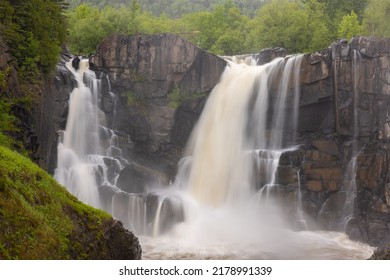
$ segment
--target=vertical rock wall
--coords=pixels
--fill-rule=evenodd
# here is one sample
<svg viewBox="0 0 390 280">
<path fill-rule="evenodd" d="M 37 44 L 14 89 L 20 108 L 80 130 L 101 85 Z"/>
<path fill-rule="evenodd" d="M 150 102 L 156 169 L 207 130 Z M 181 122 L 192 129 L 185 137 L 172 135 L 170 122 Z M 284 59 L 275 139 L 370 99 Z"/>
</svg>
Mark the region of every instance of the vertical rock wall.
<svg viewBox="0 0 390 280">
<path fill-rule="evenodd" d="M 114 119 L 112 123 L 114 129 L 125 135 L 129 135 L 133 145 L 133 149 L 128 151 L 129 156 L 134 160 L 173 175 L 176 170 L 176 163 L 182 155 L 182 150 L 195 122 L 203 108 L 204 98 L 218 82 L 226 64 L 224 60 L 206 52 L 180 37 L 172 34 L 165 34 L 152 36 L 143 35 L 139 36 L 125 36 L 113 35 L 102 42 L 98 48 L 97 53 L 91 60 L 92 68 L 96 71 L 101 72 L 109 78 L 111 89 L 119 99 L 114 106 L 110 105 L 115 103 L 107 93 L 102 105 L 107 114 L 111 114 Z"/>
<path fill-rule="evenodd" d="M 390 39 L 381 39 L 362 37 L 356 37 L 349 44 L 345 41 L 336 42 L 328 49 L 322 52 L 310 54 L 302 67 L 302 83 L 300 121 L 300 129 L 301 141 L 304 145 L 304 154 L 301 166 L 301 180 L 304 191 L 304 209 L 320 222 L 325 229 L 335 229 L 334 218 L 342 214 L 345 199 L 343 192 L 353 179 L 356 178 L 356 198 L 354 206 L 354 217 L 347 226 L 346 231 L 353 237 L 378 246 L 390 242 L 389 158 L 390 66 Z M 348 166 L 353 155 L 357 153 L 356 174 L 349 174 Z"/>
</svg>

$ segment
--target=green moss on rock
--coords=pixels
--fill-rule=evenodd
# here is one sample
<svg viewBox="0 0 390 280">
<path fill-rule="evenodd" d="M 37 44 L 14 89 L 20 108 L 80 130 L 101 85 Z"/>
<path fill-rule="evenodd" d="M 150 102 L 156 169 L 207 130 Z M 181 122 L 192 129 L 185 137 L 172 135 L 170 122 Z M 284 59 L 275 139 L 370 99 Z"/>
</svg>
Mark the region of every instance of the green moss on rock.
<svg viewBox="0 0 390 280">
<path fill-rule="evenodd" d="M 130 232 L 124 229 L 120 222 L 114 221 L 111 216 L 106 213 L 83 204 L 70 194 L 49 175 L 28 159 L 0 145 L 0 259 L 134 259 L 141 259 L 141 249 L 137 238 Z M 121 240 L 121 244 L 117 244 L 117 240 Z"/>
</svg>

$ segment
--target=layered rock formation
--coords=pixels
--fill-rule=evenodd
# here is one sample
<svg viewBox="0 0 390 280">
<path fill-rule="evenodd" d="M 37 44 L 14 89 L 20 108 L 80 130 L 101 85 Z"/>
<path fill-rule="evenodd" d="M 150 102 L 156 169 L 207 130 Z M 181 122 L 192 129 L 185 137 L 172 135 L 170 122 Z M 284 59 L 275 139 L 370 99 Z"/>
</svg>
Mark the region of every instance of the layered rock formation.
<svg viewBox="0 0 390 280">
<path fill-rule="evenodd" d="M 304 144 L 301 149 L 300 179 L 303 192 L 303 200 L 304 210 L 308 213 L 326 229 L 340 230 L 340 222 L 346 226 L 345 230 L 352 237 L 376 245 L 382 245 L 390 242 L 389 187 L 389 139 L 390 49 L 390 40 L 361 37 L 356 37 L 348 45 L 346 41 L 336 42 L 329 48 L 320 52 L 306 55 L 301 68 L 301 85 L 300 120 L 299 124 L 300 142 Z M 348 198 L 348 190 L 355 188 L 353 192 L 354 202 L 352 206 L 353 217 L 347 221 L 343 221 Z M 292 164 L 290 168 L 298 168 Z"/>
</svg>

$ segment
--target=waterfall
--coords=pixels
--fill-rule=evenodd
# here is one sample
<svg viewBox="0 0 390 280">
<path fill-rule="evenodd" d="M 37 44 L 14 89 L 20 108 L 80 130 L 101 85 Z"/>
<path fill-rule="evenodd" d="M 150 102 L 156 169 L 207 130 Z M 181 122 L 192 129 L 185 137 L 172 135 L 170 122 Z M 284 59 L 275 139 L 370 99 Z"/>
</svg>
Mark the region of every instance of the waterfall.
<svg viewBox="0 0 390 280">
<path fill-rule="evenodd" d="M 236 64 L 234 59 L 228 63 L 219 83 L 211 92 L 201 116 L 192 133 L 188 142 L 185 156 L 179 163 L 179 168 L 173 188 L 179 190 L 184 207 L 184 221 L 178 224 L 167 234 L 151 238 L 146 236 L 141 237 L 145 258 L 173 258 L 177 259 L 206 258 L 252 258 L 257 259 L 272 258 L 340 258 L 336 251 L 349 251 L 343 258 L 365 257 L 371 253 L 369 247 L 350 241 L 345 234 L 330 232 L 292 231 L 290 227 L 292 218 L 301 224 L 301 228 L 306 229 L 306 221 L 303 213 L 299 174 L 297 184 L 298 202 L 297 213 L 283 213 L 281 204 L 272 194 L 277 185 L 276 175 L 281 154 L 296 149 L 297 141 L 296 137 L 299 100 L 299 70 L 303 56 L 291 56 L 283 59 L 279 58 L 266 65 L 256 66 L 245 58 L 245 63 Z"/>
<path fill-rule="evenodd" d="M 189 142 L 186 155 L 193 157 L 187 185 L 192 195 L 198 200 L 215 207 L 233 200 L 241 199 L 246 200 L 254 187 L 253 154 L 257 159 L 257 168 L 264 169 L 263 173 L 268 177 L 265 184 L 273 186 L 275 175 L 282 149 L 294 142 L 295 134 L 290 132 L 296 132 L 299 93 L 297 83 L 299 79 L 298 71 L 303 55 L 284 59 L 278 59 L 269 64 L 262 66 L 248 66 L 244 64 L 230 63 L 223 75 L 220 82 L 213 90 Z M 273 79 L 281 75 L 281 83 L 275 84 Z M 270 113 L 272 118 L 268 119 Z"/>
<path fill-rule="evenodd" d="M 57 181 L 63 185 L 80 200 L 95 207 L 108 211 L 116 218 L 122 221 L 125 226 L 139 234 L 143 234 L 146 230 L 146 212 L 145 207 L 146 201 L 144 196 L 125 192 L 116 187 L 116 183 L 120 172 L 129 162 L 123 157 L 121 149 L 117 147 L 118 141 L 115 131 L 105 126 L 106 121 L 103 113 L 99 108 L 99 102 L 101 98 L 101 80 L 97 78 L 94 72 L 89 70 L 89 64 L 87 59 L 81 59 L 78 70 L 73 69 L 71 61 L 66 64 L 77 82 L 77 86 L 70 94 L 68 118 L 65 131 L 60 132 L 58 148 L 58 161 L 54 176 Z M 108 83 L 110 96 L 112 94 L 110 84 Z"/>
<path fill-rule="evenodd" d="M 359 127 L 358 118 L 359 88 L 359 70 L 360 54 L 357 50 L 353 50 L 353 56 L 351 69 L 352 77 L 352 83 L 353 87 L 352 90 L 353 96 L 352 100 L 353 104 L 353 137 L 351 143 L 351 158 L 347 166 L 344 182 L 341 191 L 345 192 L 346 200 L 342 212 L 341 229 L 345 232 L 347 228 L 349 222 L 352 218 L 354 213 L 354 207 L 356 196 L 357 189 L 356 183 L 357 161 L 358 154 L 359 152 L 358 147 Z"/>
<path fill-rule="evenodd" d="M 298 143 L 296 137 L 300 93 L 299 84 L 300 80 L 299 71 L 303 55 L 275 59 L 270 63 L 258 67 L 252 60 L 245 59 L 246 64 L 228 63 L 219 83 L 210 94 L 200 118 L 193 131 L 187 145 L 185 155 L 179 163 L 179 169 L 175 180 L 169 187 L 145 189 L 143 193 L 133 193 L 119 189 L 118 175 L 127 168 L 139 168 L 136 163 L 122 157 L 122 152 L 117 146 L 117 137 L 113 128 L 104 127 L 105 122 L 99 108 L 100 82 L 88 68 L 88 62 L 81 59 L 79 71 L 75 71 L 69 64 L 68 68 L 74 75 L 79 86 L 71 93 L 67 126 L 58 144 L 58 167 L 55 173 L 55 178 L 82 201 L 111 213 L 113 217 L 122 221 L 125 227 L 134 231 L 140 238 L 145 258 L 172 258 L 176 259 L 223 258 L 257 259 L 276 258 L 340 258 L 338 251 L 348 251 L 346 258 L 364 258 L 371 253 L 370 248 L 351 241 L 343 234 L 303 231 L 297 232 L 290 229 L 291 219 L 303 219 L 299 175 L 296 187 L 299 205 L 297 213 L 285 213 L 281 204 L 272 193 L 278 188 L 277 173 L 281 154 L 296 149 Z"/>
<path fill-rule="evenodd" d="M 58 182 L 66 186 L 70 192 L 86 203 L 94 206 L 99 207 L 98 193 L 95 172 L 97 165 L 93 163 L 87 155 L 101 152 L 98 134 L 97 109 L 96 111 L 99 88 L 99 83 L 96 79 L 94 73 L 88 70 L 88 61 L 82 60 L 78 71 L 74 70 L 68 62 L 67 68 L 72 72 L 76 79 L 78 85 L 70 94 L 68 118 L 66 128 L 58 146 L 58 162 L 55 177 Z M 86 84 L 83 81 L 85 76 Z"/>
</svg>

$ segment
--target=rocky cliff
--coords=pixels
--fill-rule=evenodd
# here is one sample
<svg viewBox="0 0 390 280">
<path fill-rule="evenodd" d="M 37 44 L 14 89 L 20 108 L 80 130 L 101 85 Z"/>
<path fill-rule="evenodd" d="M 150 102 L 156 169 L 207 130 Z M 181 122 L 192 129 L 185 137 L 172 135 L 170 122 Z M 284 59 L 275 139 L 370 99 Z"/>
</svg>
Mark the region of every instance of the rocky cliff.
<svg viewBox="0 0 390 280">
<path fill-rule="evenodd" d="M 389 157 L 389 142 L 390 46 L 390 40 L 362 37 L 356 37 L 349 44 L 343 40 L 335 43 L 326 50 L 306 55 L 301 66 L 301 92 L 299 128 L 300 142 L 305 144 L 298 151 L 285 155 L 285 160 L 279 168 L 281 176 L 278 182 L 287 186 L 285 182 L 297 185 L 295 171 L 299 171 L 301 185 L 303 192 L 303 209 L 325 229 L 344 230 L 353 238 L 375 245 L 383 245 L 390 242 Z M 341 221 L 350 199 L 355 202 L 350 205 L 353 215 L 346 221 Z M 347 190 L 352 188 L 357 189 L 349 198 Z M 346 227 L 340 229 L 340 223 Z"/>
<path fill-rule="evenodd" d="M 203 107 L 205 97 L 217 83 L 227 62 L 200 49 L 191 43 L 178 36 L 170 34 L 151 36 L 125 36 L 113 35 L 102 42 L 98 48 L 96 55 L 91 58 L 92 69 L 104 73 L 110 79 L 110 91 L 115 93 L 116 97 L 103 92 L 102 108 L 108 114 L 112 114 L 113 118 L 112 123 L 113 128 L 130 137 L 134 147 L 129 153 L 133 160 L 161 170 L 171 176 L 176 172 L 176 163 L 182 155 L 182 150 L 195 122 Z M 118 98 L 117 102 L 111 98 Z"/>
<path fill-rule="evenodd" d="M 349 43 L 342 40 L 321 51 L 304 55 L 300 70 L 300 91 L 299 150 L 282 154 L 277 174 L 277 191 L 282 199 L 287 200 L 290 209 L 296 207 L 296 200 L 300 181 L 303 201 L 303 209 L 308 215 L 308 220 L 318 221 L 323 229 L 346 230 L 352 237 L 377 246 L 390 242 L 390 184 L 389 145 L 390 131 L 389 122 L 390 66 L 390 40 L 362 37 L 356 37 Z M 98 47 L 96 55 L 90 58 L 91 66 L 102 77 L 103 87 L 100 106 L 110 127 L 114 129 L 119 137 L 119 146 L 133 163 L 122 177 L 135 176 L 139 185 L 149 176 L 166 181 L 173 179 L 178 161 L 183 154 L 183 149 L 193 126 L 201 112 L 208 94 L 217 82 L 226 64 L 225 60 L 203 51 L 180 37 L 170 34 L 153 36 L 124 36 L 114 35 L 107 39 Z M 65 127 L 66 107 L 69 92 L 73 86 L 73 81 L 65 69 L 59 67 L 56 82 L 50 86 L 54 90 L 44 98 L 41 120 L 55 120 L 53 127 L 46 127 L 41 122 L 40 138 L 43 142 L 40 156 L 51 171 L 55 165 L 56 129 Z M 277 56 L 286 56 L 286 51 L 282 49 L 268 49 L 256 55 L 259 62 L 267 62 Z M 340 229 L 340 222 L 347 204 L 351 206 L 354 214 L 348 221 L 346 228 Z M 350 199 L 347 189 L 354 182 L 354 204 L 347 203 Z"/>
</svg>

